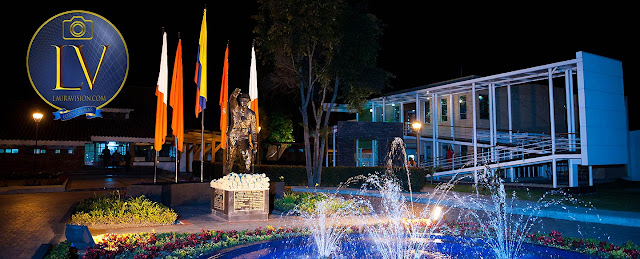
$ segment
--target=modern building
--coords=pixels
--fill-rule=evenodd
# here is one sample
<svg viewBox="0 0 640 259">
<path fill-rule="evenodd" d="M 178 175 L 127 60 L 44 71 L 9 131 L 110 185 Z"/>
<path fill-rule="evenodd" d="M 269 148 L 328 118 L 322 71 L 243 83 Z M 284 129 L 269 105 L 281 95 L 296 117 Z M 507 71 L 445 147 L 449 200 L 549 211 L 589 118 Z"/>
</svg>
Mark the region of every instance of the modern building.
<svg viewBox="0 0 640 259">
<path fill-rule="evenodd" d="M 327 165 L 362 166 L 382 165 L 389 139 L 397 136 L 404 139 L 408 156 L 427 168 L 438 168 L 435 177 L 444 177 L 456 174 L 471 174 L 477 181 L 477 174 L 486 167 L 499 168 L 504 177 L 512 181 L 546 181 L 554 187 L 563 186 L 593 185 L 594 179 L 609 177 L 633 177 L 634 173 L 628 170 L 630 147 L 637 149 L 638 142 L 629 144 L 629 134 L 623 83 L 622 63 L 616 60 L 584 52 L 577 52 L 574 59 L 483 77 L 471 76 L 391 93 L 368 100 L 369 109 L 359 113 L 355 122 L 340 122 L 334 128 L 333 145 L 327 152 Z M 376 134 L 365 134 L 353 128 L 379 132 Z M 416 132 L 411 125 L 417 121 L 422 127 Z M 335 111 L 348 111 L 343 107 L 337 107 Z"/>
</svg>

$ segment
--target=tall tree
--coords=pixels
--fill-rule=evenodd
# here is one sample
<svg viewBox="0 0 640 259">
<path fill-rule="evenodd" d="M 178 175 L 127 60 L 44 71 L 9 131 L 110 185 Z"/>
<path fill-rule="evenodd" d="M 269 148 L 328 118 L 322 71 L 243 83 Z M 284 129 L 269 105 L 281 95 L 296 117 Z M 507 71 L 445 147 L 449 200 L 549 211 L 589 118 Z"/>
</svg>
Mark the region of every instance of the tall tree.
<svg viewBox="0 0 640 259">
<path fill-rule="evenodd" d="M 387 73 L 377 67 L 376 61 L 379 48 L 378 38 L 382 35 L 381 27 L 376 17 L 366 12 L 361 3 L 338 0 L 312 1 L 308 0 L 264 0 L 260 2 L 256 29 L 258 50 L 266 63 L 273 66 L 273 82 L 283 92 L 298 92 L 300 100 L 299 110 L 302 117 L 308 185 L 312 187 L 321 182 L 322 164 L 328 132 L 327 128 L 331 111 L 339 97 L 355 108 L 361 108 L 364 100 L 372 93 L 379 91 L 386 83 Z"/>
</svg>

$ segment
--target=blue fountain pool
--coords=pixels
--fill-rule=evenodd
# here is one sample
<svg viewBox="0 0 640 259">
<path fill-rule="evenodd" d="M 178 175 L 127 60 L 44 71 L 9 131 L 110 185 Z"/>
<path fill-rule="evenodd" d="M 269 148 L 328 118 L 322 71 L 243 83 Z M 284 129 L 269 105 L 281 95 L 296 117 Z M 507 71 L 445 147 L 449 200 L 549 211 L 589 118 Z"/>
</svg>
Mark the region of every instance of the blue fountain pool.
<svg viewBox="0 0 640 259">
<path fill-rule="evenodd" d="M 204 258 L 229 259 L 268 258 L 318 258 L 318 253 L 310 237 L 304 236 L 293 238 L 256 243 L 225 249 Z M 489 244 L 481 239 L 463 237 L 437 236 L 429 247 L 428 251 L 423 251 L 424 258 L 496 258 Z M 340 244 L 339 251 L 331 257 L 333 258 L 383 258 L 375 249 L 374 241 L 366 235 L 352 235 Z M 517 258 L 528 259 L 546 258 L 565 259 L 577 259 L 600 258 L 550 247 L 528 244 L 522 244 L 521 255 Z"/>
</svg>

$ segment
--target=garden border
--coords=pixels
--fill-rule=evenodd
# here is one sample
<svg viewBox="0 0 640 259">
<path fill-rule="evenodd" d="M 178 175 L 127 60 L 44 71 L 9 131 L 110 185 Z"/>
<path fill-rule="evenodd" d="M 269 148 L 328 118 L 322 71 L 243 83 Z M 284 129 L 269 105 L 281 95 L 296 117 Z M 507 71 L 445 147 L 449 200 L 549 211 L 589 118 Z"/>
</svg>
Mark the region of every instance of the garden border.
<svg viewBox="0 0 640 259">
<path fill-rule="evenodd" d="M 51 185 L 29 186 L 14 186 L 0 187 L 0 195 L 5 194 L 16 194 L 35 193 L 58 192 L 66 192 L 66 187 L 69 181 L 69 177 L 66 179 L 63 184 L 57 185 Z"/>
</svg>

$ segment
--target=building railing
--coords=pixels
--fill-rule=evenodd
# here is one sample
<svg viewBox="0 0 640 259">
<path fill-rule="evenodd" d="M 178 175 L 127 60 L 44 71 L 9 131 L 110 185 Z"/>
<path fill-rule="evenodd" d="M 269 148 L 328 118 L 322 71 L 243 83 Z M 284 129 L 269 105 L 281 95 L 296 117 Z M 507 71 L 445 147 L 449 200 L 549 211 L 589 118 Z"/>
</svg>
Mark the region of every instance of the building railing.
<svg viewBox="0 0 640 259">
<path fill-rule="evenodd" d="M 519 159 L 523 160 L 531 157 L 549 155 L 553 154 L 553 144 L 550 136 L 544 135 L 539 136 L 530 136 L 519 138 L 516 145 L 498 145 L 488 148 L 483 148 L 487 151 L 478 152 L 477 157 L 477 165 L 511 161 Z M 436 157 L 435 162 L 433 158 L 428 158 L 421 162 L 419 166 L 426 167 L 437 167 L 443 170 L 451 170 L 466 167 L 474 166 L 474 155 L 472 154 L 461 156 L 455 154 L 451 157 Z M 572 133 L 558 133 L 555 139 L 555 154 L 562 153 L 575 153 L 580 152 L 580 138 L 578 134 Z"/>
<path fill-rule="evenodd" d="M 539 133 L 502 130 L 496 130 L 496 136 L 495 136 L 497 143 L 507 144 L 508 143 L 522 143 L 520 142 L 531 143 L 538 142 L 542 139 L 550 139 L 549 135 L 544 133 Z M 438 138 L 441 139 L 453 140 L 470 141 L 473 139 L 473 127 L 463 126 L 438 125 Z M 478 142 L 490 142 L 491 138 L 490 128 L 477 127 L 476 129 L 477 135 Z M 419 134 L 423 137 L 433 138 L 433 130 L 430 124 L 423 124 Z M 404 136 L 416 137 L 416 133 L 413 129 L 411 123 L 405 123 L 403 129 Z"/>
</svg>

